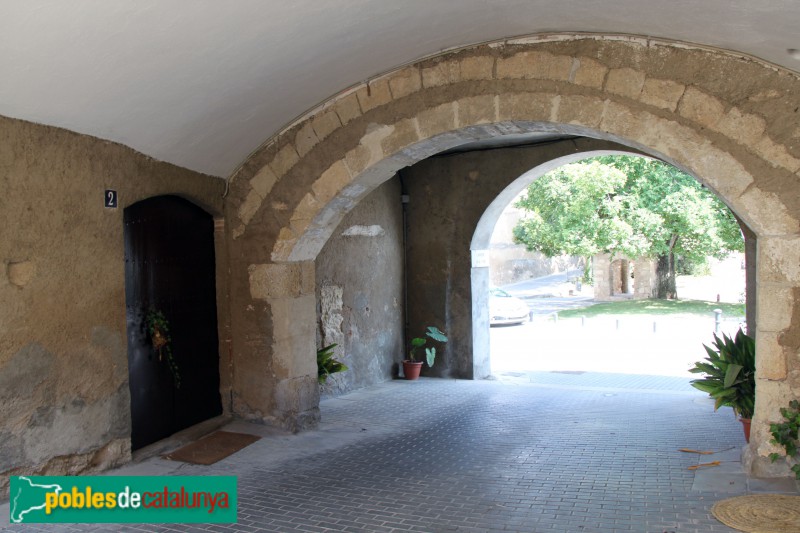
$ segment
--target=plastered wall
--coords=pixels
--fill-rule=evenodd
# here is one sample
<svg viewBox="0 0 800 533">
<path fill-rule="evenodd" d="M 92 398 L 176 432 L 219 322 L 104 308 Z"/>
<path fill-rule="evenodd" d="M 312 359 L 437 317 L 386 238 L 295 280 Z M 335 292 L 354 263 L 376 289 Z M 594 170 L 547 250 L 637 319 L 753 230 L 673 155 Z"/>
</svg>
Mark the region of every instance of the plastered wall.
<svg viewBox="0 0 800 533">
<path fill-rule="evenodd" d="M 388 380 L 397 374 L 397 366 L 403 358 L 404 286 L 402 212 L 400 182 L 394 177 L 376 189 L 356 206 L 341 222 L 316 259 L 317 333 L 318 347 L 336 343 L 335 358 L 348 366 L 348 371 L 332 375 L 322 389 L 323 394 L 334 395 Z"/>
<path fill-rule="evenodd" d="M 151 160 L 126 147 L 67 131 L 0 117 L 0 348 L 0 498 L 6 495 L 9 474 L 73 474 L 101 470 L 130 459 L 130 416 L 127 357 L 122 210 L 125 206 L 150 196 L 169 193 L 186 196 L 213 214 L 221 213 L 224 181 Z M 104 208 L 104 189 L 117 190 L 119 208 Z"/>
</svg>

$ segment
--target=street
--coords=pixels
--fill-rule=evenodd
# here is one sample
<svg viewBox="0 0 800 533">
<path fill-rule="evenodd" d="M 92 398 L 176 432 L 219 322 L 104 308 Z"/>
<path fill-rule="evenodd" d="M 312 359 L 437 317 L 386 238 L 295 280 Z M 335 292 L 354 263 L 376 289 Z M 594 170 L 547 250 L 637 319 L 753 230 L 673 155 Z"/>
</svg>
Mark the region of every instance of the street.
<svg viewBox="0 0 800 533">
<path fill-rule="evenodd" d="M 501 380 L 504 373 L 531 371 L 579 371 L 693 377 L 687 369 L 707 355 L 701 344 L 709 344 L 713 341 L 714 319 L 711 315 L 707 319 L 682 315 L 628 316 L 603 316 L 584 319 L 576 318 L 555 321 L 552 317 L 535 316 L 533 321 L 517 326 L 492 327 L 490 332 L 492 373 Z M 723 331 L 732 334 L 739 328 L 739 321 L 733 318 L 723 322 Z"/>
</svg>

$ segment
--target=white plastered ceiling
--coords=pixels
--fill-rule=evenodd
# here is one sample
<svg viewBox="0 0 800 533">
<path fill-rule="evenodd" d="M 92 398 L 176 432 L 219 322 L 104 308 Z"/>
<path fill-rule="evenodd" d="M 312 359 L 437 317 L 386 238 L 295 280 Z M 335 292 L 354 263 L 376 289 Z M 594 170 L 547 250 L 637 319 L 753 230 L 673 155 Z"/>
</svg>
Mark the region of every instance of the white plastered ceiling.
<svg viewBox="0 0 800 533">
<path fill-rule="evenodd" d="M 701 44 L 747 54 L 796 71 L 800 63 L 787 49 L 800 48 L 800 0 L 393 0 L 0 0 L 0 115 L 53 125 L 119 142 L 155 158 L 216 176 L 226 177 L 260 144 L 308 109 L 352 85 L 403 64 L 451 48 L 528 34 L 588 32 L 637 35 Z"/>
</svg>

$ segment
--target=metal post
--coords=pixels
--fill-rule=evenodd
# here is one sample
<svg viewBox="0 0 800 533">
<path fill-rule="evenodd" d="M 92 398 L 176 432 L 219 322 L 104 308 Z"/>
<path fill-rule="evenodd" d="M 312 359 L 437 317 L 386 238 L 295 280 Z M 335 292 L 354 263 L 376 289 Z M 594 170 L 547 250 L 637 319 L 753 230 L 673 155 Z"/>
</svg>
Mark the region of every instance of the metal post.
<svg viewBox="0 0 800 533">
<path fill-rule="evenodd" d="M 715 317 L 715 332 L 718 333 L 720 332 L 721 322 L 722 321 L 721 316 L 723 311 L 721 309 L 717 308 L 718 309 L 714 309 Z"/>
</svg>

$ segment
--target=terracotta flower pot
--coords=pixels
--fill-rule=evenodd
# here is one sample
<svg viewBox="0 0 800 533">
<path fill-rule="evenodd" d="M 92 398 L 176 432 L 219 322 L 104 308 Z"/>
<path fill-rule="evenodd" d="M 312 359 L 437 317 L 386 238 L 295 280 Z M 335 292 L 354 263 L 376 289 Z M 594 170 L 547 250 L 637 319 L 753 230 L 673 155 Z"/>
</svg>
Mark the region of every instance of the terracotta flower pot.
<svg viewBox="0 0 800 533">
<path fill-rule="evenodd" d="M 742 424 L 745 437 L 747 443 L 749 443 L 750 439 L 751 421 L 751 419 L 743 418 L 739 419 Z"/>
<path fill-rule="evenodd" d="M 403 368 L 405 379 L 410 380 L 415 380 L 419 378 L 423 362 L 419 361 L 403 360 Z"/>
</svg>

